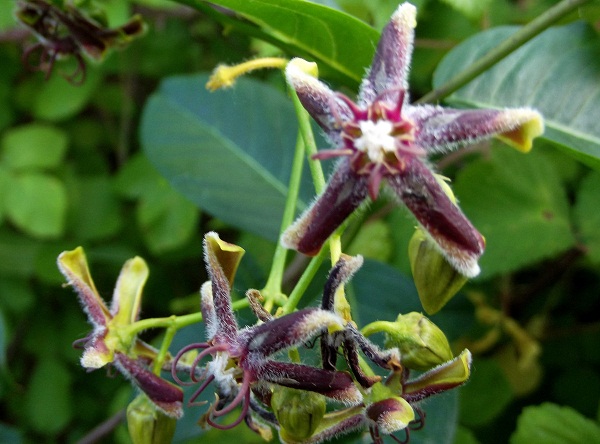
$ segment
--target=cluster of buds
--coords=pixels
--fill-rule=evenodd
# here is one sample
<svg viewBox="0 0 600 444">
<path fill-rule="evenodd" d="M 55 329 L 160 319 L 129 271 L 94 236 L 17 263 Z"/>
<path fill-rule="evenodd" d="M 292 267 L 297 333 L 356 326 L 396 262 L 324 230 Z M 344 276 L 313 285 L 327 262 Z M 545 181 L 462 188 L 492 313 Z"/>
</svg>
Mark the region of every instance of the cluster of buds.
<svg viewBox="0 0 600 444">
<path fill-rule="evenodd" d="M 27 49 L 23 55 L 23 59 L 27 66 L 46 73 L 46 79 L 51 75 L 56 60 L 67 57 L 74 57 L 77 63 L 75 71 L 64 78 L 74 84 L 80 84 L 85 80 L 86 72 L 86 67 L 83 55 L 94 61 L 100 61 L 111 47 L 122 47 L 145 32 L 145 26 L 140 16 L 135 16 L 126 23 L 116 28 L 109 28 L 104 24 L 85 16 L 74 7 L 67 4 L 64 10 L 45 0 L 18 0 L 15 14 L 18 20 L 36 35 L 38 42 Z M 32 55 L 39 52 L 39 61 L 36 65 L 30 62 Z"/>
<path fill-rule="evenodd" d="M 266 437 L 270 436 L 270 426 L 278 430 L 282 442 L 318 443 L 337 435 L 368 427 L 375 442 L 381 442 L 381 436 L 407 429 L 412 424 L 423 425 L 424 415 L 417 405 L 422 399 L 460 385 L 468 379 L 470 370 L 470 353 L 466 351 L 453 359 L 447 340 L 430 321 L 406 334 L 413 319 L 397 320 L 398 330 L 405 332 L 404 336 L 397 335 L 393 340 L 398 346 L 381 349 L 363 335 L 352 321 L 347 321 L 336 312 L 334 301 L 336 293 L 362 264 L 362 258 L 343 255 L 331 271 L 324 290 L 321 307 L 304 309 L 279 317 L 273 317 L 263 310 L 254 309 L 260 323 L 240 329 L 232 309 L 230 293 L 235 273 L 243 252 L 241 247 L 225 242 L 215 233 L 206 234 L 204 243 L 206 264 L 210 279 L 201 289 L 201 309 L 206 323 L 207 341 L 183 348 L 174 359 L 172 370 L 174 379 L 181 385 L 200 384 L 188 402 L 193 403 L 212 383 L 215 387 L 216 399 L 202 419 L 205 424 L 222 429 L 234 427 L 243 421 L 252 429 Z M 321 366 L 312 366 L 272 357 L 278 352 L 303 346 L 315 339 L 320 340 Z M 218 421 L 221 417 L 239 407 L 240 411 L 236 419 L 226 425 Z M 337 370 L 336 356 L 341 348 L 348 371 Z M 257 307 L 258 291 L 249 289 L 250 307 Z M 409 378 L 411 368 L 427 371 L 414 380 Z M 385 377 L 375 375 L 370 364 L 390 373 Z M 184 371 L 190 379 L 183 381 L 178 375 Z M 370 332 L 391 330 L 374 326 Z M 202 350 L 190 359 L 187 354 L 195 350 Z M 398 348 L 407 350 L 406 361 Z M 334 408 L 327 412 L 327 399 Z"/>
</svg>

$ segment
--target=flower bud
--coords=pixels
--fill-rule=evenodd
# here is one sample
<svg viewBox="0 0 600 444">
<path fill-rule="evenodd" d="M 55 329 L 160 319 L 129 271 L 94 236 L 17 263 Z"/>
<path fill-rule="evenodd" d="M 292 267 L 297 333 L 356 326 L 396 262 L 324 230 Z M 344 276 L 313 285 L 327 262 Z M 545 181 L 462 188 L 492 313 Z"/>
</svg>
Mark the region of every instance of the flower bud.
<svg viewBox="0 0 600 444">
<path fill-rule="evenodd" d="M 386 348 L 396 347 L 401 351 L 401 363 L 410 369 L 421 370 L 427 370 L 453 358 L 452 352 L 446 336 L 437 326 L 421 313 L 413 312 L 404 315 L 399 315 L 396 321 L 388 325 L 384 330 L 387 335 Z"/>
<path fill-rule="evenodd" d="M 431 315 L 437 312 L 459 291 L 466 282 L 468 278 L 455 269 L 440 252 L 434 241 L 428 237 L 422 229 L 418 228 L 411 239 L 408 247 L 412 274 L 424 310 Z"/>
<path fill-rule="evenodd" d="M 140 394 L 131 402 L 127 408 L 127 421 L 130 438 L 134 444 L 153 444 L 170 443 L 174 435 L 176 426 L 176 419 L 168 416 L 158 409 L 144 394 Z"/>
<path fill-rule="evenodd" d="M 326 402 L 324 396 L 317 393 L 279 386 L 277 386 L 273 393 L 271 401 L 271 406 L 280 425 L 280 436 L 284 442 L 291 442 L 302 441 L 312 436 L 315 431 L 321 422 L 326 410 Z"/>
</svg>

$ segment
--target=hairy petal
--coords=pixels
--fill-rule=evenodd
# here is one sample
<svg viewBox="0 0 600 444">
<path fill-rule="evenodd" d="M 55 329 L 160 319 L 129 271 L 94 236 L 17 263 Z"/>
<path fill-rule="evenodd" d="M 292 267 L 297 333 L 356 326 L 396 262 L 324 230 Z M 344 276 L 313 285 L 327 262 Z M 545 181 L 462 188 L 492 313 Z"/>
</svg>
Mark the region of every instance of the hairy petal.
<svg viewBox="0 0 600 444">
<path fill-rule="evenodd" d="M 385 91 L 397 92 L 398 89 L 408 90 L 408 73 L 413 50 L 414 32 L 416 25 L 416 7 L 406 1 L 399 6 L 382 32 L 375 56 L 368 74 L 362 82 L 359 95 L 359 105 L 368 104 Z"/>
<path fill-rule="evenodd" d="M 322 333 L 327 332 L 341 331 L 344 327 L 343 320 L 332 312 L 315 308 L 308 308 L 271 320 L 260 325 L 243 330 L 240 334 L 240 343 L 245 342 L 246 352 L 257 355 L 268 356 L 276 352 L 302 343 Z"/>
<path fill-rule="evenodd" d="M 354 257 L 343 254 L 330 272 L 323 291 L 322 308 L 326 310 L 333 311 L 334 307 L 334 296 L 338 288 L 342 285 L 346 284 L 354 274 L 363 264 L 363 257 L 359 255 Z"/>
<path fill-rule="evenodd" d="M 326 189 L 316 200 L 283 234 L 281 238 L 282 245 L 308 255 L 316 255 L 330 235 L 357 209 L 367 196 L 368 190 L 367 182 L 369 176 L 356 174 L 351 168 L 349 160 L 345 158 L 340 161 L 328 182 Z"/>
<path fill-rule="evenodd" d="M 416 379 L 408 382 L 403 387 L 403 392 L 402 396 L 408 401 L 412 403 L 444 391 L 454 388 L 463 384 L 467 381 L 470 375 L 470 369 L 472 360 L 471 353 L 465 349 L 459 356 L 424 373 Z"/>
<path fill-rule="evenodd" d="M 244 251 L 241 247 L 222 241 L 216 232 L 210 232 L 205 235 L 204 244 L 205 260 L 212 284 L 212 293 L 215 315 L 218 320 L 216 327 L 217 332 L 228 338 L 233 338 L 236 336 L 238 327 L 231 305 L 230 292 L 231 284 Z"/>
<path fill-rule="evenodd" d="M 287 387 L 319 393 L 330 398 L 334 399 L 349 405 L 354 405 L 362 402 L 362 396 L 360 392 L 356 387 L 352 378 L 349 373 L 340 371 L 330 371 L 306 365 L 273 361 L 269 360 L 255 370 L 256 375 L 258 379 Z"/>
<path fill-rule="evenodd" d="M 385 434 L 391 434 L 407 427 L 409 423 L 415 419 L 414 410 L 407 401 L 400 397 L 393 397 L 376 402 L 367 407 L 366 412 L 367 417 L 376 423 L 380 430 Z"/>
<path fill-rule="evenodd" d="M 528 152 L 532 146 L 532 140 L 543 133 L 544 127 L 542 116 L 536 111 L 528 108 L 522 108 L 498 110 L 489 109 L 475 110 L 459 110 L 426 105 L 424 106 L 412 106 L 406 107 L 408 116 L 414 121 L 418 130 L 416 137 L 415 144 L 425 149 L 430 153 L 448 151 L 463 145 L 480 141 L 495 136 L 522 152 Z"/>
<path fill-rule="evenodd" d="M 341 131 L 340 122 L 352 119 L 352 114 L 347 104 L 337 96 L 338 95 L 326 85 L 315 77 L 305 72 L 298 67 L 297 59 L 293 59 L 287 66 L 285 72 L 286 78 L 288 82 L 295 90 L 302 105 L 325 132 L 335 146 L 342 142 L 340 135 Z"/>
<path fill-rule="evenodd" d="M 399 198 L 407 206 L 438 246 L 441 252 L 456 270 L 468 277 L 475 277 L 480 271 L 477 261 L 483 252 L 485 244 L 483 238 L 461 211 L 452 201 L 428 167 L 419 158 L 411 157 L 406 159 L 406 165 L 404 170 L 398 174 L 388 177 L 388 184 Z"/>
<path fill-rule="evenodd" d="M 96 326 L 106 326 L 111 317 L 110 313 L 104 302 L 98 292 L 91 277 L 86 257 L 82 247 L 77 247 L 75 250 L 62 252 L 59 256 L 57 261 L 58 267 L 61 272 L 66 278 L 69 285 L 73 286 L 77 293 L 84 310 L 88 316 L 89 322 Z"/>
<path fill-rule="evenodd" d="M 115 364 L 120 371 L 146 394 L 150 400 L 168 415 L 173 417 L 180 418 L 183 414 L 182 406 L 183 396 L 183 391 L 177 386 L 161 378 L 150 371 L 138 361 L 130 358 L 124 354 L 115 353 Z"/>
</svg>

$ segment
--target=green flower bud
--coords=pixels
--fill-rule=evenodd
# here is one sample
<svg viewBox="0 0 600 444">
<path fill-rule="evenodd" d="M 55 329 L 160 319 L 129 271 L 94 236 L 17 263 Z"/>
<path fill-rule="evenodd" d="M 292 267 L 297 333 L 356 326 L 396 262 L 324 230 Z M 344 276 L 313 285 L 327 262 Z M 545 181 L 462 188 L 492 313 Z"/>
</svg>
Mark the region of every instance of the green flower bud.
<svg viewBox="0 0 600 444">
<path fill-rule="evenodd" d="M 411 239 L 408 247 L 412 274 L 424 310 L 430 315 L 439 311 L 462 287 L 467 282 L 468 278 L 457 271 L 440 252 L 433 240 L 429 238 L 423 230 L 418 228 Z"/>
<path fill-rule="evenodd" d="M 326 404 L 325 397 L 317 393 L 279 386 L 277 386 L 273 393 L 271 401 L 271 406 L 280 425 L 280 436 L 284 442 L 291 442 L 302 441 L 312 436 L 322 420 L 326 410 Z"/>
<path fill-rule="evenodd" d="M 410 369 L 421 370 L 427 370 L 452 359 L 453 355 L 446 337 L 442 331 L 437 326 L 421 313 L 413 312 L 404 315 L 399 315 L 395 322 L 377 322 L 372 325 L 378 325 L 387 334 L 386 348 L 396 347 L 401 351 L 401 363 Z"/>
<path fill-rule="evenodd" d="M 131 402 L 127 408 L 127 421 L 130 438 L 134 444 L 153 444 L 170 443 L 175 433 L 176 419 L 167 415 L 161 411 L 150 401 L 146 395 L 140 394 Z"/>
</svg>

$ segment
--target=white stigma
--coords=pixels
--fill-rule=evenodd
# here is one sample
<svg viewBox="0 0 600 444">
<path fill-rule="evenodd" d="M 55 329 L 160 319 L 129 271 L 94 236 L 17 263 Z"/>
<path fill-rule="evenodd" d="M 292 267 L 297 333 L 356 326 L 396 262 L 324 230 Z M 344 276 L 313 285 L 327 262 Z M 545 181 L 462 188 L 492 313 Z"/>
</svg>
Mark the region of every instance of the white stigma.
<svg viewBox="0 0 600 444">
<path fill-rule="evenodd" d="M 361 131 L 361 136 L 354 141 L 355 148 L 361 151 L 366 152 L 371 161 L 377 163 L 383 163 L 385 154 L 396 151 L 396 140 L 391 134 L 394 125 L 389 121 L 385 120 L 379 120 L 375 122 L 368 120 L 359 122 L 359 127 Z"/>
</svg>

